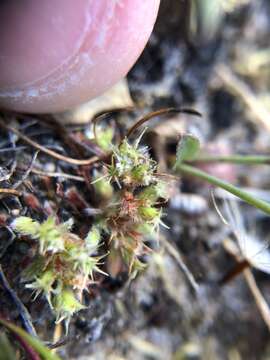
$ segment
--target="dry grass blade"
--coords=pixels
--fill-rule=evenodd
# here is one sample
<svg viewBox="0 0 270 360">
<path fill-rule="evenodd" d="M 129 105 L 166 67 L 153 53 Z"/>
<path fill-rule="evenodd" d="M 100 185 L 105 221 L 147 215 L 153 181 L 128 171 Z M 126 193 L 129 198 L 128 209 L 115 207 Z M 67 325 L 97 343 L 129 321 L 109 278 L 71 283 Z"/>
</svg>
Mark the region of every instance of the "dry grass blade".
<svg viewBox="0 0 270 360">
<path fill-rule="evenodd" d="M 164 237 L 162 240 L 162 241 L 167 251 L 176 261 L 179 265 L 182 271 L 186 277 L 191 287 L 195 293 L 198 293 L 199 289 L 199 286 L 194 278 L 192 274 L 187 267 L 183 261 L 179 253 L 174 247 L 174 246 L 169 243 Z"/>
<path fill-rule="evenodd" d="M 137 121 L 127 132 L 126 136 L 127 138 L 138 128 L 145 123 L 153 118 L 158 117 L 156 116 L 175 114 L 180 113 L 184 113 L 197 116 L 201 116 L 201 114 L 195 110 L 191 109 L 181 108 L 166 108 L 160 110 L 154 111 L 146 115 Z"/>
<path fill-rule="evenodd" d="M 17 189 L 20 185 L 24 183 L 24 182 L 28 177 L 31 172 L 37 157 L 37 156 L 39 152 L 40 151 L 36 151 L 33 156 L 29 165 L 26 170 L 21 179 L 14 184 L 12 188 L 15 189 Z"/>
<path fill-rule="evenodd" d="M 103 160 L 102 159 L 96 156 L 84 160 L 67 157 L 47 148 L 39 144 L 20 132 L 20 131 L 13 127 L 5 124 L 3 121 L 0 121 L 0 127 L 1 127 L 7 131 L 11 131 L 12 132 L 16 135 L 22 140 L 28 144 L 52 157 L 70 164 L 82 166 L 83 165 L 91 165 L 101 160 Z"/>
<path fill-rule="evenodd" d="M 68 179 L 80 182 L 84 182 L 85 180 L 82 176 L 78 176 L 66 173 L 60 172 L 47 172 L 39 170 L 39 169 L 34 168 L 30 170 L 32 171 L 31 172 L 37 175 L 48 177 L 56 178 L 59 177 Z"/>
<path fill-rule="evenodd" d="M 23 146 L 19 146 L 15 148 L 11 147 L 5 148 L 1 148 L 0 150 L 0 154 L 12 152 L 18 152 L 23 150 L 27 147 Z"/>
<path fill-rule="evenodd" d="M 260 124 L 264 126 L 264 128 L 270 131 L 270 113 L 263 105 L 245 83 L 238 78 L 230 69 L 227 65 L 219 65 L 216 71 L 218 76 L 222 81 L 227 88 L 234 94 L 239 97 L 250 110 L 253 114 L 255 119 L 253 121 L 256 125 Z"/>
<path fill-rule="evenodd" d="M 30 335 L 35 336 L 37 335 L 34 327 L 31 320 L 31 317 L 28 311 L 21 301 L 18 297 L 15 291 L 11 288 L 9 283 L 3 271 L 1 264 L 0 265 L 0 281 L 3 287 L 9 296 L 16 307 L 18 311 L 23 324 L 26 330 Z"/>
<path fill-rule="evenodd" d="M 270 311 L 269 307 L 260 290 L 258 287 L 254 277 L 250 269 L 246 269 L 245 271 L 244 269 L 244 276 L 246 281 L 255 300 L 257 306 L 266 325 L 269 331 L 270 331 Z"/>
<path fill-rule="evenodd" d="M 149 341 L 147 341 L 134 334 L 130 333 L 125 333 L 123 337 L 124 337 L 125 341 L 129 343 L 133 348 L 143 356 L 143 358 L 152 358 L 157 360 L 160 359 L 164 359 L 165 353 L 164 349 L 161 347 L 156 346 L 155 344 Z"/>
<path fill-rule="evenodd" d="M 245 280 L 247 283 L 254 298 L 259 311 L 269 331 L 270 331 L 270 311 L 269 307 L 260 290 L 258 287 L 254 277 L 250 269 L 245 269 L 243 272 Z M 226 251 L 235 258 L 237 262 L 241 262 L 241 257 L 236 246 L 233 242 L 232 240 L 227 239 L 223 244 Z"/>
<path fill-rule="evenodd" d="M 0 188 L 0 195 L 8 195 L 21 196 L 21 192 L 18 191 L 14 189 L 2 188 Z"/>
</svg>

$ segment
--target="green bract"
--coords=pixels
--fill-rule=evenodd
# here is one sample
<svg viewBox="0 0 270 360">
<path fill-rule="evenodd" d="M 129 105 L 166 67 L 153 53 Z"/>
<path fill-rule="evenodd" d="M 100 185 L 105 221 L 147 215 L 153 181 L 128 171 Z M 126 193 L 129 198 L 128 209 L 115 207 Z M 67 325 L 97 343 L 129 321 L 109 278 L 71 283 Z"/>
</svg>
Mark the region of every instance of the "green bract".
<svg viewBox="0 0 270 360">
<path fill-rule="evenodd" d="M 34 222 L 31 218 L 23 217 L 19 217 L 14 221 L 13 226 L 14 230 L 21 234 L 30 236 L 39 243 L 39 249 L 31 264 L 24 272 L 24 278 L 27 283 L 26 287 L 32 289 L 36 298 L 40 293 L 45 296 L 56 317 L 57 321 L 65 320 L 67 325 L 72 315 L 76 312 L 84 308 L 80 301 L 82 292 L 87 289 L 90 282 L 93 278 L 95 272 L 100 272 L 98 266 L 100 258 L 94 255 L 98 248 L 100 239 L 100 233 L 98 227 L 94 226 L 87 235 L 84 240 L 70 232 L 71 221 L 57 225 L 55 218 L 50 217 L 42 223 Z"/>
<path fill-rule="evenodd" d="M 76 298 L 73 291 L 69 288 L 64 287 L 54 298 L 54 300 L 53 305 L 57 315 L 56 322 L 58 323 L 64 320 L 66 321 L 66 326 L 68 327 L 70 320 L 74 313 L 75 313 L 85 308 L 85 306 L 80 303 Z"/>
<path fill-rule="evenodd" d="M 34 281 L 33 282 L 26 285 L 27 288 L 33 289 L 35 293 L 35 297 L 42 293 L 44 294 L 51 308 L 52 308 L 51 301 L 51 296 L 53 289 L 53 283 L 54 285 L 56 279 L 56 275 L 54 271 L 49 269 L 42 272 L 40 273 L 40 277 L 36 277 Z"/>
<path fill-rule="evenodd" d="M 152 184 L 142 190 L 139 195 L 139 198 L 144 200 L 148 202 L 150 204 L 154 204 L 159 198 L 166 199 L 168 198 L 167 186 L 166 185 L 163 181 L 159 180 L 156 184 Z"/>
<path fill-rule="evenodd" d="M 144 243 L 148 236 L 157 230 L 161 222 L 162 210 L 156 205 L 160 199 L 167 200 L 166 184 L 157 176 L 157 164 L 154 160 L 150 158 L 147 147 L 138 146 L 141 138 L 140 136 L 134 143 L 129 142 L 128 139 L 124 139 L 120 145 L 113 148 L 112 161 L 111 165 L 107 166 L 108 175 L 102 176 L 101 181 L 115 182 L 118 186 L 119 190 L 116 189 L 113 196 L 108 203 L 100 220 L 99 229 L 108 235 L 110 248 L 113 253 L 119 253 L 130 274 L 140 271 L 146 267 L 139 258 L 149 250 Z"/>
<path fill-rule="evenodd" d="M 110 166 L 109 171 L 110 176 L 118 182 L 124 185 L 129 186 L 147 186 L 151 184 L 155 179 L 154 173 L 157 165 L 155 161 L 150 158 L 147 151 L 147 147 L 139 147 L 137 142 L 135 146 L 130 144 L 127 139 L 124 139 L 121 145 L 113 149 L 113 164 Z"/>
<path fill-rule="evenodd" d="M 131 276 L 144 269 L 146 265 L 142 262 L 141 257 L 149 251 L 148 247 L 144 243 L 147 237 L 152 236 L 162 223 L 162 210 L 160 206 L 167 198 L 166 184 L 157 175 L 157 163 L 149 157 L 148 148 L 139 146 L 140 138 L 133 144 L 125 138 L 118 147 L 113 147 L 111 164 L 104 167 L 106 173 L 93 181 L 93 187 L 97 195 L 102 198 L 102 210 L 95 220 L 90 230 L 84 239 L 79 238 L 76 234 L 71 233 L 72 221 L 58 224 L 55 217 L 50 217 L 41 223 L 34 221 L 28 217 L 18 217 L 13 224 L 13 229 L 20 234 L 29 236 L 37 242 L 38 250 L 32 262 L 24 272 L 24 279 L 27 284 L 26 287 L 32 289 L 35 297 L 41 294 L 45 296 L 58 321 L 64 320 L 68 324 L 73 314 L 84 308 L 81 300 L 83 291 L 87 290 L 96 273 L 106 274 L 99 269 L 102 256 L 96 256 L 104 235 L 110 252 L 121 260 Z M 114 186 L 114 182 L 119 186 Z"/>
<path fill-rule="evenodd" d="M 18 232 L 23 235 L 29 235 L 34 238 L 34 237 L 38 237 L 40 226 L 40 224 L 39 223 L 34 221 L 30 218 L 28 217 L 22 216 L 18 218 L 13 222 L 13 225 Z"/>
</svg>

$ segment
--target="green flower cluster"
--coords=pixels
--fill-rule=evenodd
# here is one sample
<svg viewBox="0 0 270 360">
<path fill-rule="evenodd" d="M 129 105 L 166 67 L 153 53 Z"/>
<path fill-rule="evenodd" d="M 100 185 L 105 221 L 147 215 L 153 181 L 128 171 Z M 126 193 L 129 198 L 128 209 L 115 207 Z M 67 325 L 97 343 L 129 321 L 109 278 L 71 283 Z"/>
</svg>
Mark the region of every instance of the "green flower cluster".
<svg viewBox="0 0 270 360">
<path fill-rule="evenodd" d="M 34 292 L 36 297 L 40 294 L 44 294 L 51 308 L 55 314 L 57 323 L 65 320 L 67 327 L 73 314 L 85 307 L 81 302 L 82 292 L 87 289 L 93 278 L 94 272 L 102 272 L 99 268 L 99 262 L 101 257 L 95 256 L 99 245 L 100 237 L 100 231 L 95 225 L 84 239 L 79 238 L 78 236 L 70 232 L 72 225 L 71 221 L 61 224 L 57 224 L 55 218 L 50 217 L 42 223 L 34 221 L 31 218 L 22 216 L 17 218 L 12 225 L 15 231 L 22 235 L 27 235 L 34 239 L 38 242 L 38 251 L 31 264 L 25 271 L 24 276 L 27 283 L 26 287 L 31 288 Z"/>
<path fill-rule="evenodd" d="M 73 314 L 84 308 L 82 301 L 82 292 L 87 289 L 93 280 L 95 272 L 103 273 L 99 268 L 101 256 L 97 256 L 98 249 L 102 234 L 107 234 L 107 244 L 109 248 L 108 264 L 118 258 L 133 276 L 145 267 L 140 257 L 151 250 L 145 244 L 146 237 L 156 232 L 161 224 L 162 210 L 161 204 L 167 199 L 166 185 L 159 177 L 157 173 L 157 163 L 149 157 L 147 148 L 139 146 L 139 138 L 133 145 L 125 138 L 118 147 L 113 147 L 113 151 L 111 164 L 106 167 L 106 174 L 93 182 L 93 186 L 100 200 L 101 210 L 87 236 L 83 240 L 71 231 L 72 221 L 58 224 L 53 216 L 42 223 L 35 221 L 28 217 L 18 217 L 13 223 L 14 230 L 21 235 L 28 236 L 37 241 L 38 249 L 33 260 L 24 273 L 26 287 L 32 289 L 36 297 L 40 294 L 45 296 L 56 317 L 57 322 L 65 320 L 67 327 Z M 113 186 L 114 181 L 119 187 Z"/>
<path fill-rule="evenodd" d="M 129 143 L 127 139 L 123 140 L 119 147 L 113 147 L 113 153 L 112 164 L 109 168 L 109 174 L 111 178 L 115 180 L 118 184 L 122 184 L 125 186 L 147 186 L 151 184 L 155 179 L 156 162 L 149 156 L 147 147 L 139 147 L 139 138 L 134 145 Z"/>
<path fill-rule="evenodd" d="M 128 267 L 130 273 L 136 274 L 136 272 L 144 268 L 144 264 L 140 261 L 140 257 L 149 251 L 149 249 L 144 242 L 147 236 L 157 230 L 162 223 L 161 219 L 162 215 L 162 209 L 158 204 L 159 199 L 167 199 L 166 186 L 164 182 L 158 177 L 157 170 L 157 164 L 154 160 L 150 158 L 147 147 L 139 147 L 140 137 L 133 145 L 125 138 L 119 146 L 113 148 L 112 162 L 108 169 L 108 175 L 101 178 L 102 182 L 112 183 L 114 181 L 118 184 L 119 190 L 114 192 L 113 196 L 109 201 L 100 220 L 99 226 L 109 235 L 109 241 L 111 253 L 109 256 L 115 257 L 116 252 L 120 253 L 123 261 Z"/>
</svg>

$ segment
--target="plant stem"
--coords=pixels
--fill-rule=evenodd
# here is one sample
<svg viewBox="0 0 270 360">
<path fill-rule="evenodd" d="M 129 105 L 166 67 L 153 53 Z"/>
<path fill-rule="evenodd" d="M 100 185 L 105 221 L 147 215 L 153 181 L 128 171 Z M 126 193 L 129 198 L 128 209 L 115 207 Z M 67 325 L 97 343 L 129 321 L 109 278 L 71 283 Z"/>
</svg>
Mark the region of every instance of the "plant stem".
<svg viewBox="0 0 270 360">
<path fill-rule="evenodd" d="M 208 174 L 207 173 L 196 168 L 192 166 L 184 164 L 180 164 L 176 169 L 179 173 L 190 175 L 201 179 L 211 184 L 219 187 L 229 192 L 251 205 L 257 208 L 270 215 L 270 203 L 264 201 L 253 196 L 247 192 L 227 182 Z"/>
<path fill-rule="evenodd" d="M 199 156 L 194 160 L 190 161 L 190 163 L 206 163 L 221 162 L 239 164 L 253 165 L 262 164 L 270 164 L 270 156 L 264 155 L 235 155 L 225 156 L 221 156 L 201 155 L 203 156 Z"/>
</svg>

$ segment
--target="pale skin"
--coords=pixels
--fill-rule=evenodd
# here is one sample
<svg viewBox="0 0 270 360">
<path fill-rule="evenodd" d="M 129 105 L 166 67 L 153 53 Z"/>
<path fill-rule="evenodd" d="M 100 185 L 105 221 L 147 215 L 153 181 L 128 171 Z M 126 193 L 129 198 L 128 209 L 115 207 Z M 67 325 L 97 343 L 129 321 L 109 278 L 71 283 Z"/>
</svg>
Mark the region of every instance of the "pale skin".
<svg viewBox="0 0 270 360">
<path fill-rule="evenodd" d="M 19 0 L 0 0 L 0 107 L 16 111 L 44 113 L 64 111 L 91 99 L 101 94 L 126 75 L 141 53 L 147 42 L 154 26 L 159 6 L 159 0 Z"/>
</svg>

